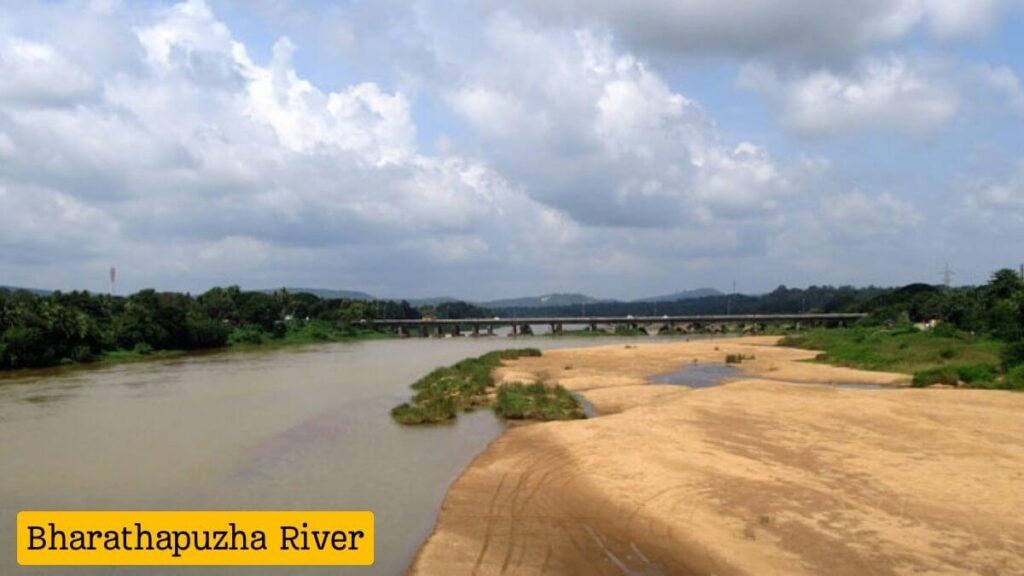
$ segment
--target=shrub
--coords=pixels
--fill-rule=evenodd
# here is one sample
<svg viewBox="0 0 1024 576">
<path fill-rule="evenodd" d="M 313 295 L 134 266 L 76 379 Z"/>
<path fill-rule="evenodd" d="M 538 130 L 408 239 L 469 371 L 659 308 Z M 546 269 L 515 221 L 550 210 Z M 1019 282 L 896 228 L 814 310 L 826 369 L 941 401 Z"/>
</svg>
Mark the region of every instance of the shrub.
<svg viewBox="0 0 1024 576">
<path fill-rule="evenodd" d="M 494 384 L 490 373 L 501 364 L 502 360 L 510 360 L 518 358 L 540 356 L 540 350 L 531 348 L 488 352 L 480 357 L 466 359 L 448 367 L 437 368 L 410 386 L 416 391 L 410 403 L 405 403 L 394 408 L 391 413 L 394 419 L 401 424 L 413 425 L 442 422 L 454 418 L 459 410 L 466 410 L 489 403 L 488 393 Z"/>
<path fill-rule="evenodd" d="M 998 377 L 998 372 L 995 366 L 988 364 L 970 364 L 972 365 L 949 366 L 942 367 L 919 371 L 914 374 L 912 386 L 921 387 L 937 384 L 956 385 L 960 382 L 976 387 L 989 387 L 982 384 L 995 382 Z"/>
<path fill-rule="evenodd" d="M 404 425 L 418 425 L 444 422 L 454 419 L 456 415 L 455 403 L 449 398 L 439 398 L 426 403 L 416 404 L 404 403 L 392 409 L 391 414 L 395 421 Z"/>
<path fill-rule="evenodd" d="M 1024 340 L 1019 340 L 1006 344 L 1001 351 L 1000 356 L 1003 369 L 1008 371 L 1015 367 L 1024 365 Z"/>
<path fill-rule="evenodd" d="M 136 353 L 142 355 L 147 355 L 153 353 L 154 349 L 151 345 L 145 342 L 139 342 L 134 345 L 133 350 Z"/>
<path fill-rule="evenodd" d="M 95 356 L 89 347 L 84 345 L 77 345 L 72 348 L 68 355 L 68 359 L 75 363 L 82 363 L 91 361 L 95 359 Z"/>
<path fill-rule="evenodd" d="M 952 385 L 957 385 L 960 379 L 958 372 L 952 367 L 942 367 L 915 372 L 911 386 L 916 387 L 923 387 L 937 384 Z"/>
<path fill-rule="evenodd" d="M 725 364 L 737 364 L 742 363 L 744 357 L 740 354 L 728 354 L 725 358 Z"/>
<path fill-rule="evenodd" d="M 945 322 L 940 322 L 929 332 L 931 336 L 940 337 L 958 337 L 962 336 L 953 323 Z"/>
<path fill-rule="evenodd" d="M 508 419 L 532 419 L 544 421 L 578 419 L 585 417 L 583 409 L 576 398 L 562 386 L 547 386 L 542 383 L 527 384 L 513 383 L 502 386 L 499 390 L 494 407 L 495 414 Z"/>
<path fill-rule="evenodd" d="M 957 351 L 951 348 L 945 348 L 939 351 L 939 357 L 943 359 L 952 359 L 957 355 Z"/>
<path fill-rule="evenodd" d="M 248 325 L 236 328 L 229 337 L 228 343 L 233 345 L 238 344 L 262 344 L 264 341 L 264 332 L 257 326 Z"/>
<path fill-rule="evenodd" d="M 995 366 L 987 364 L 973 364 L 960 366 L 956 368 L 958 375 L 963 382 L 970 384 L 976 384 L 984 382 L 994 382 L 998 377 L 998 371 Z"/>
<path fill-rule="evenodd" d="M 1015 367 L 1008 371 L 1003 382 L 1003 387 L 1007 389 L 1016 390 L 1024 390 L 1024 364 Z"/>
</svg>

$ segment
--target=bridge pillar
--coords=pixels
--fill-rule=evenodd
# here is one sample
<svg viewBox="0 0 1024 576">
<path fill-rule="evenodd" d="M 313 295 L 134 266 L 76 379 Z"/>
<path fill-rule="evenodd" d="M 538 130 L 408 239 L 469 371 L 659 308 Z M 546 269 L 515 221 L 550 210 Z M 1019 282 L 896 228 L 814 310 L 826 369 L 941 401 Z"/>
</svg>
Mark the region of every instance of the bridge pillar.
<svg viewBox="0 0 1024 576">
<path fill-rule="evenodd" d="M 592 332 L 596 332 L 598 331 L 598 327 L 596 323 L 590 323 L 589 326 L 589 330 Z"/>
<path fill-rule="evenodd" d="M 533 335 L 533 331 L 530 325 L 528 324 L 523 324 L 520 328 L 520 334 L 525 336 L 526 335 Z"/>
<path fill-rule="evenodd" d="M 442 338 L 444 337 L 443 327 L 441 325 L 437 325 L 435 326 L 434 335 L 435 337 Z"/>
<path fill-rule="evenodd" d="M 398 324 L 397 329 L 397 333 L 399 337 L 405 337 L 408 335 L 404 326 Z"/>
<path fill-rule="evenodd" d="M 511 327 L 510 337 L 517 337 L 518 333 L 518 328 L 516 324 L 512 322 Z"/>
<path fill-rule="evenodd" d="M 472 333 L 473 337 L 479 337 L 480 335 L 480 328 L 479 324 L 473 324 L 472 329 Z"/>
<path fill-rule="evenodd" d="M 452 330 L 452 336 L 454 337 L 458 337 L 462 335 L 461 332 L 461 328 L 459 324 L 454 324 Z"/>
<path fill-rule="evenodd" d="M 487 327 L 487 335 L 492 336 L 494 333 L 494 325 L 492 324 L 488 324 Z"/>
</svg>

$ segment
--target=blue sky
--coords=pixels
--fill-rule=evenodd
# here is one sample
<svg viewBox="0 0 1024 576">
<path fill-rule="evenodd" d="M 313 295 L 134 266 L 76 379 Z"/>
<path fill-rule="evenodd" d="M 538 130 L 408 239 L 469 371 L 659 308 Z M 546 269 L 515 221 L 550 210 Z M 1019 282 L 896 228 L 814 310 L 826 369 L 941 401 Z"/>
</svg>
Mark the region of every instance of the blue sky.
<svg viewBox="0 0 1024 576">
<path fill-rule="evenodd" d="M 311 2 L 298 0 L 148 2 L 12 0 L 0 9 L 0 284 L 103 290 L 108 267 L 117 265 L 125 292 L 146 287 L 197 291 L 224 283 L 256 287 L 291 285 L 359 289 L 388 297 L 447 295 L 481 299 L 564 290 L 627 298 L 703 286 L 759 292 L 781 284 L 883 284 L 935 281 L 948 261 L 961 283 L 980 283 L 995 269 L 1024 262 L 1024 4 L 1019 0 L 744 0 L 740 2 L 571 0 Z"/>
</svg>

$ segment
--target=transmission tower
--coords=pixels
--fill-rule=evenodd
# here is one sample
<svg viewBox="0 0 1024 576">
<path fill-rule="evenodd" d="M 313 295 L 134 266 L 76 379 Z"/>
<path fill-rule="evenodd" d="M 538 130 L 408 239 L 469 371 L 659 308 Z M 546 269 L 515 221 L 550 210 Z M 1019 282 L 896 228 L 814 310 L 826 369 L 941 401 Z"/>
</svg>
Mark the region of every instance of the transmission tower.
<svg viewBox="0 0 1024 576">
<path fill-rule="evenodd" d="M 947 262 L 943 271 L 940 273 L 942 277 L 944 286 L 947 288 L 951 288 L 952 283 L 952 279 L 955 275 L 955 272 L 951 270 L 949 264 Z"/>
</svg>

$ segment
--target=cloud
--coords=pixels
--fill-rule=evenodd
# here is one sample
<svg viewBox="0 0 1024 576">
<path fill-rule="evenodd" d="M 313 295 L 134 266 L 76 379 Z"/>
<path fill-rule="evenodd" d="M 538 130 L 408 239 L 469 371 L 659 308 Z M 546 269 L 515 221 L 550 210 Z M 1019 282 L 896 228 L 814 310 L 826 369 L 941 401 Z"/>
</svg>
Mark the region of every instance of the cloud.
<svg viewBox="0 0 1024 576">
<path fill-rule="evenodd" d="M 0 10 L 0 175 L 0 274 L 7 283 L 102 289 L 108 267 L 117 263 L 126 290 L 148 286 L 197 290 L 213 284 L 349 286 L 388 296 L 447 294 L 482 297 L 583 289 L 605 295 L 628 296 L 691 285 L 726 284 L 737 275 L 759 283 L 891 280 L 850 276 L 891 253 L 912 252 L 912 240 L 943 208 L 912 189 L 924 165 L 937 182 L 952 171 L 953 145 L 934 158 L 929 147 L 953 134 L 984 148 L 960 119 L 980 109 L 1020 108 L 1021 86 L 1014 69 L 931 55 L 934 40 L 983 33 L 1010 3 L 989 0 L 971 14 L 927 0 L 830 2 L 743 0 L 742 10 L 712 2 L 592 2 L 487 4 L 389 1 L 329 6 L 297 0 L 252 3 L 190 0 L 172 4 L 26 1 Z M 833 142 L 823 137 L 864 132 L 909 134 L 921 157 L 886 158 L 885 170 L 863 169 L 864 139 Z M 1013 203 L 1013 179 L 989 179 L 971 188 L 976 208 L 998 219 Z M 765 97 L 785 128 L 814 142 L 771 131 L 747 95 L 729 93 L 735 68 L 754 57 L 741 82 Z M 1011 148 L 1017 137 L 1011 134 L 990 146 Z M 977 96 L 998 94 L 997 107 Z"/>
<path fill-rule="evenodd" d="M 7 105 L 36 106 L 62 106 L 91 97 L 96 89 L 96 83 L 92 76 L 74 64 L 54 47 L 16 37 L 0 39 L 0 79 L 0 102 Z"/>
<path fill-rule="evenodd" d="M 779 110 L 782 123 L 790 129 L 804 136 L 827 136 L 844 133 L 880 130 L 898 132 L 914 136 L 928 135 L 948 123 L 959 110 L 959 93 L 957 84 L 947 79 L 937 64 L 910 59 L 895 54 L 884 58 L 865 58 L 849 73 L 837 73 L 826 69 L 784 78 L 779 76 L 773 68 L 751 63 L 742 72 L 739 81 L 740 86 L 765 94 Z"/>
<path fill-rule="evenodd" d="M 98 268 L 101 262 L 119 261 L 126 277 L 143 282 L 166 282 L 170 273 L 191 277 L 210 273 L 213 262 L 224 267 L 219 276 L 258 277 L 257 267 L 293 271 L 312 254 L 345 253 L 360 245 L 366 254 L 396 253 L 436 262 L 502 262 L 511 253 L 527 252 L 534 241 L 519 243 L 521 238 L 553 232 L 556 244 L 560 231 L 550 224 L 554 211 L 533 201 L 480 160 L 453 155 L 431 156 L 419 152 L 408 99 L 401 92 L 388 92 L 366 81 L 326 92 L 298 74 L 290 61 L 295 48 L 287 38 L 276 41 L 270 61 L 259 64 L 202 0 L 191 0 L 159 10 L 134 26 L 140 60 L 96 81 L 86 70 L 69 76 L 67 85 L 51 87 L 52 76 L 75 69 L 53 45 L 40 40 L 29 45 L 6 38 L 6 45 L 19 46 L 19 60 L 5 59 L 8 67 L 35 60 L 49 63 L 32 74 L 15 75 L 19 86 L 6 85 L 0 115 L 4 227 L 3 241 L 54 265 L 76 259 L 84 267 Z M 324 263 L 331 273 L 352 273 L 359 260 Z"/>
<path fill-rule="evenodd" d="M 820 200 L 820 214 L 833 228 L 847 238 L 874 238 L 898 235 L 907 228 L 917 226 L 923 219 L 911 204 L 888 193 L 870 195 L 860 191 L 854 191 L 826 196 Z"/>
<path fill-rule="evenodd" d="M 978 180 L 968 186 L 968 191 L 964 196 L 964 205 L 969 215 L 982 221 L 989 222 L 1011 218 L 1018 224 L 1024 221 L 1024 160 L 1018 162 L 1013 172 L 1003 179 Z"/>
<path fill-rule="evenodd" d="M 1013 70 L 1005 66 L 995 66 L 984 64 L 977 68 L 983 84 L 987 84 L 989 88 L 1002 96 L 1011 110 L 1020 115 L 1024 115 L 1024 85 Z"/>
<path fill-rule="evenodd" d="M 902 39 L 922 26 L 940 39 L 959 38 L 987 31 L 1002 13 L 1019 5 L 1018 0 L 982 0 L 969 2 L 961 0 L 742 0 L 724 3 L 711 0 L 672 2 L 657 0 L 638 0 L 628 3 L 612 0 L 517 0 L 517 8 L 549 24 L 577 26 L 594 24 L 606 26 L 629 45 L 641 50 L 683 53 L 725 53 L 762 58 L 766 56 L 818 60 L 849 56 L 870 45 Z"/>
<path fill-rule="evenodd" d="M 461 86 L 449 94 L 448 103 L 479 133 L 484 152 L 502 173 L 525 185 L 531 197 L 562 211 L 583 224 L 595 227 L 673 227 L 698 223 L 707 224 L 721 218 L 738 218 L 776 208 L 779 199 L 792 191 L 786 168 L 778 167 L 765 149 L 749 142 L 725 142 L 717 132 L 714 121 L 697 102 L 673 90 L 648 64 L 628 53 L 617 52 L 610 37 L 581 31 L 542 35 L 509 14 L 493 18 L 483 32 L 486 48 L 458 63 L 464 71 Z M 500 58 L 507 65 L 497 69 L 482 64 Z"/>
<path fill-rule="evenodd" d="M 990 30 L 995 24 L 1000 13 L 1019 4 L 1013 0 L 1008 1 L 994 0 L 973 0 L 969 2 L 965 2 L 958 0 L 923 0 L 920 4 L 920 9 L 928 21 L 930 29 L 935 36 L 944 39 L 954 39 L 977 34 Z"/>
</svg>

